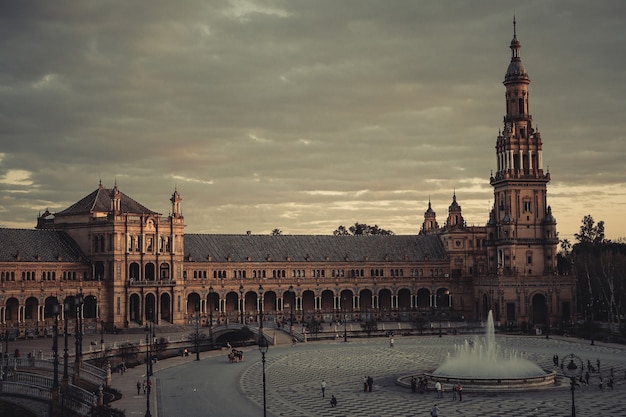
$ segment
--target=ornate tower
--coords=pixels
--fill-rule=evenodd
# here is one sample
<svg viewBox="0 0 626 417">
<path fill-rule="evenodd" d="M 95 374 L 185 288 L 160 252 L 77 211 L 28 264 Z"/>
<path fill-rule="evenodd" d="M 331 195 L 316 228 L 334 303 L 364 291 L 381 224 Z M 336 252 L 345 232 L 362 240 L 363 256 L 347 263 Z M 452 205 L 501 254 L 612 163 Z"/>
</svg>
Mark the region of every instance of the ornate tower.
<svg viewBox="0 0 626 417">
<path fill-rule="evenodd" d="M 514 34 L 510 46 L 512 55 L 503 83 L 506 88 L 506 114 L 504 118 L 504 130 L 498 134 L 496 146 L 497 168 L 496 175 L 491 177 L 490 182 L 494 189 L 494 205 L 493 218 L 490 222 L 491 239 L 495 242 L 497 268 L 501 273 L 534 276 L 553 273 L 556 265 L 556 247 L 558 240 L 556 233 L 556 223 L 547 204 L 547 184 L 550 180 L 550 174 L 543 171 L 542 144 L 540 133 L 533 127 L 533 120 L 529 110 L 529 88 L 530 80 L 520 57 L 521 44 L 517 38 L 514 20 Z"/>
<path fill-rule="evenodd" d="M 482 289 L 481 314 L 485 313 L 488 304 L 502 314 L 507 322 L 523 322 L 548 324 L 560 315 L 566 316 L 571 307 L 571 301 L 561 298 L 553 299 L 553 293 L 558 293 L 559 284 L 555 282 L 557 244 L 556 221 L 547 202 L 547 186 L 551 175 L 543 170 L 542 141 L 529 110 L 529 78 L 520 56 L 521 45 L 516 35 L 516 23 L 514 18 L 514 34 L 510 45 L 511 57 L 504 79 L 506 107 L 503 131 L 499 132 L 496 144 L 497 172 L 489 178 L 494 191 L 494 204 L 487 227 L 489 269 L 495 280 L 490 283 L 495 287 Z"/>
</svg>

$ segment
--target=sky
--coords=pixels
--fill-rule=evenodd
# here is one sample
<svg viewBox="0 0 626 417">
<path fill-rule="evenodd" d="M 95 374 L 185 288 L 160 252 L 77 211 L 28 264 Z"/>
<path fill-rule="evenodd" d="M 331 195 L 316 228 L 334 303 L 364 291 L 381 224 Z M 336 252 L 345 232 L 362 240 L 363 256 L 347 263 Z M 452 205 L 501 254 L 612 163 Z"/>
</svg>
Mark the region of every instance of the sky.
<svg viewBox="0 0 626 417">
<path fill-rule="evenodd" d="M 39 213 L 61 211 L 95 190 L 100 182 L 107 188 L 115 186 L 150 209 L 168 215 L 171 209 L 169 200 L 175 189 L 181 194 L 187 233 L 269 233 L 277 227 L 285 234 L 331 234 L 339 225 L 376 224 L 397 234 L 418 234 L 429 199 L 442 225 L 455 192 L 467 225 L 485 225 L 494 200 L 489 175 L 496 170 L 495 142 L 505 114 L 503 78 L 509 62 L 514 14 L 523 63 L 531 79 L 529 110 L 542 136 L 544 169 L 549 170 L 548 198 L 561 238 L 573 240 L 585 215 L 604 221 L 607 239 L 626 237 L 626 174 L 626 2 L 620 0 L 591 2 L 586 0 L 501 0 L 391 1 L 387 0 L 135 1 L 7 1 L 0 3 L 0 227 L 33 228 Z"/>
</svg>

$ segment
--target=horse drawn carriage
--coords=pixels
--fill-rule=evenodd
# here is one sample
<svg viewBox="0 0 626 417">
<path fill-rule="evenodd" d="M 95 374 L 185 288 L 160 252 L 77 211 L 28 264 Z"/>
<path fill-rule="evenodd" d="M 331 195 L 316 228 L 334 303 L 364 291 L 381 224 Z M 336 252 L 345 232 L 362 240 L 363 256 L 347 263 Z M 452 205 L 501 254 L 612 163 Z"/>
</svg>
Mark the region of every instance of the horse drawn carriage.
<svg viewBox="0 0 626 417">
<path fill-rule="evenodd" d="M 228 355 L 229 361 L 230 363 L 244 361 L 244 356 L 242 351 L 236 349 L 232 349 L 232 350 Z"/>
</svg>

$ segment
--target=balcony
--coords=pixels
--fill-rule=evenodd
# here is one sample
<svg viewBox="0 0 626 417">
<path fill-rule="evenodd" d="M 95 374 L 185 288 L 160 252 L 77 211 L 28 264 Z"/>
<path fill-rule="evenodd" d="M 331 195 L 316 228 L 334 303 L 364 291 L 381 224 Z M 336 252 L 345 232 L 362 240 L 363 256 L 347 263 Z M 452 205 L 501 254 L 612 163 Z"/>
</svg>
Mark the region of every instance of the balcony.
<svg viewBox="0 0 626 417">
<path fill-rule="evenodd" d="M 173 280 L 138 280 L 131 278 L 129 281 L 129 285 L 132 287 L 158 287 L 175 286 L 177 281 Z"/>
</svg>

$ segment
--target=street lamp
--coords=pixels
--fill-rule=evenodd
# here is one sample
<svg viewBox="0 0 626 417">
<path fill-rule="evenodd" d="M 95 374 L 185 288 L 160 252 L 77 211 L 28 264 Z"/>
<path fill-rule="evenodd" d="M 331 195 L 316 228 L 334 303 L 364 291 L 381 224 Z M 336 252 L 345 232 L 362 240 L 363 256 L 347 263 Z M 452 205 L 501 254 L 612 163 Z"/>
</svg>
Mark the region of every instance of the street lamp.
<svg viewBox="0 0 626 417">
<path fill-rule="evenodd" d="M 263 331 L 263 296 L 264 290 L 262 286 L 263 285 L 259 285 L 259 289 L 258 289 L 260 300 L 260 316 L 259 314 L 260 322 L 260 330 L 259 332 L 262 337 Z"/>
<path fill-rule="evenodd" d="M 295 295 L 295 291 L 293 285 L 290 285 L 288 291 L 291 295 L 291 308 L 290 329 L 290 334 L 293 338 L 294 328 L 294 313 Z"/>
<path fill-rule="evenodd" d="M 264 417 L 267 417 L 266 406 L 266 384 L 265 361 L 265 354 L 267 353 L 269 346 L 268 342 L 265 338 L 261 332 L 259 337 L 258 344 L 259 350 L 262 355 L 262 371 L 263 393 L 263 408 L 264 414 L 263 412 Z"/>
<path fill-rule="evenodd" d="M 243 297 L 244 297 L 244 290 L 245 292 L 243 285 L 241 284 L 239 288 L 240 298 L 240 304 L 241 322 L 242 326 L 245 325 L 244 318 L 244 313 L 245 301 Z"/>
<path fill-rule="evenodd" d="M 75 355 L 75 369 L 74 371 L 75 375 L 78 375 L 79 370 L 82 359 L 82 309 L 84 302 L 84 298 L 82 292 L 81 292 L 76 295 L 74 299 L 74 303 L 76 310 L 76 319 L 75 330 L 76 328 L 75 343 L 76 348 Z M 76 380 L 75 383 L 79 383 Z"/>
<path fill-rule="evenodd" d="M 152 339 L 152 334 L 151 323 L 148 321 L 148 317 L 146 317 L 146 376 L 146 410 L 145 417 L 151 417 L 150 406 L 151 381 L 150 377 L 152 376 L 152 359 L 151 355 Z M 151 311 L 149 311 L 149 316 L 151 316 Z"/>
<path fill-rule="evenodd" d="M 196 361 L 200 361 L 199 348 L 199 325 L 200 307 L 200 303 L 196 304 L 196 325 L 195 340 L 196 360 Z"/>
<path fill-rule="evenodd" d="M 210 286 L 209 289 L 209 335 L 211 343 L 211 349 L 213 346 L 213 334 L 212 330 L 213 320 L 213 298 L 214 290 L 212 286 Z"/>
<path fill-rule="evenodd" d="M 576 380 L 582 373 L 583 367 L 583 363 L 581 358 L 574 354 L 570 354 L 565 356 L 562 360 L 562 364 L 568 363 L 562 368 L 563 372 L 566 377 L 570 377 L 570 385 L 572 401 L 571 408 L 571 417 L 576 417 L 575 400 L 574 394 L 577 384 Z"/>
<path fill-rule="evenodd" d="M 345 301 L 346 303 L 346 299 L 344 296 L 342 299 L 342 307 L 344 314 L 343 313 L 344 329 L 344 342 L 347 342 L 347 319 Z"/>
<path fill-rule="evenodd" d="M 59 317 L 60 309 L 58 302 L 56 302 L 53 306 L 54 323 L 53 332 L 53 348 L 52 346 L 53 354 L 53 389 L 58 389 L 59 385 L 58 378 L 59 369 L 58 346 L 58 321 Z"/>
<path fill-rule="evenodd" d="M 67 387 L 69 377 L 68 376 L 68 361 L 69 357 L 68 350 L 68 325 L 69 321 L 68 318 L 70 314 L 72 308 L 70 302 L 66 299 L 64 302 L 64 308 L 63 306 L 64 316 L 64 352 L 63 357 L 64 361 L 63 374 L 62 378 L 64 387 Z"/>
<path fill-rule="evenodd" d="M 54 416 L 57 409 L 59 401 L 59 368 L 58 345 L 58 323 L 60 308 L 58 301 L 55 300 L 55 302 L 52 307 L 54 317 L 53 338 L 53 344 L 52 348 L 53 352 L 53 373 L 52 396 L 52 400 L 50 404 L 50 414 Z M 0 376 L 2 373 L 1 368 L 0 370 Z"/>
</svg>

